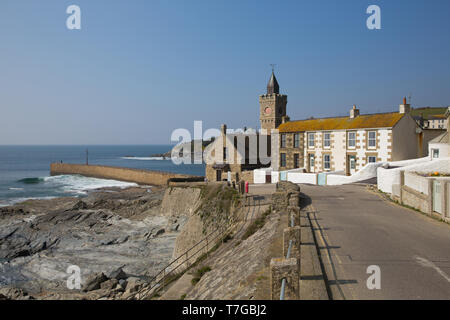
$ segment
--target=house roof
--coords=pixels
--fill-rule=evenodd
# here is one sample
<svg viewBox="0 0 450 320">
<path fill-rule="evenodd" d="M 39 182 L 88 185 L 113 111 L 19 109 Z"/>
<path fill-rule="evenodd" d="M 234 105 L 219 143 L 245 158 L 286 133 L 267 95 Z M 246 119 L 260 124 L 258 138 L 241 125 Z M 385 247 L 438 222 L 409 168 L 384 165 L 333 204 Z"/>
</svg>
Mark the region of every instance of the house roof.
<svg viewBox="0 0 450 320">
<path fill-rule="evenodd" d="M 431 143 L 449 143 L 449 132 L 444 132 L 444 133 L 438 136 L 430 141 L 428 142 Z"/>
<path fill-rule="evenodd" d="M 279 132 L 294 132 L 309 131 L 332 130 L 360 129 L 365 128 L 386 128 L 395 126 L 396 124 L 404 115 L 397 112 L 395 113 L 386 113 L 374 114 L 360 115 L 354 118 L 344 117 L 324 118 L 303 120 L 287 122 L 279 126 Z"/>
</svg>

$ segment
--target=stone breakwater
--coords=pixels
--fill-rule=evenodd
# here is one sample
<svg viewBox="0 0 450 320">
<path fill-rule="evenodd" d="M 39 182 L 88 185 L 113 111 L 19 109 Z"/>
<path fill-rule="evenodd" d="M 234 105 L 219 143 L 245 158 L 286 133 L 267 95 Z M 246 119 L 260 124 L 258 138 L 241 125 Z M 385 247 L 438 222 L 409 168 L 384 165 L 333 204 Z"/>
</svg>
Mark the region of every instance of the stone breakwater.
<svg viewBox="0 0 450 320">
<path fill-rule="evenodd" d="M 96 178 L 117 180 L 137 183 L 141 185 L 153 185 L 160 186 L 167 185 L 168 179 L 176 179 L 195 178 L 196 176 L 191 175 L 179 174 L 157 171 L 153 171 L 137 169 L 117 167 L 93 165 L 68 164 L 62 163 L 52 163 L 50 166 L 50 173 L 52 176 L 57 175 L 63 175 L 78 174 L 83 176 Z"/>
</svg>

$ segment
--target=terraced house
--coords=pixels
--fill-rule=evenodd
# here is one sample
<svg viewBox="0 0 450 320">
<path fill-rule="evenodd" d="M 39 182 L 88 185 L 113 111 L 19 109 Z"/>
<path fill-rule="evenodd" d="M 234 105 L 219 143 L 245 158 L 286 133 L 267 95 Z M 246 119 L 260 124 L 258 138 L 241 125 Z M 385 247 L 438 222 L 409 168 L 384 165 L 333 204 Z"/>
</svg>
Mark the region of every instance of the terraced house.
<svg viewBox="0 0 450 320">
<path fill-rule="evenodd" d="M 410 114 L 410 107 L 405 98 L 399 108 L 399 112 L 361 115 L 359 109 L 353 106 L 348 117 L 340 117 L 313 119 L 286 122 L 279 125 L 280 140 L 278 168 L 273 168 L 280 171 L 301 168 L 308 172 L 344 171 L 348 175 L 353 174 L 367 164 L 372 162 L 405 160 L 424 156 L 423 139 L 423 131 L 417 124 Z"/>
</svg>

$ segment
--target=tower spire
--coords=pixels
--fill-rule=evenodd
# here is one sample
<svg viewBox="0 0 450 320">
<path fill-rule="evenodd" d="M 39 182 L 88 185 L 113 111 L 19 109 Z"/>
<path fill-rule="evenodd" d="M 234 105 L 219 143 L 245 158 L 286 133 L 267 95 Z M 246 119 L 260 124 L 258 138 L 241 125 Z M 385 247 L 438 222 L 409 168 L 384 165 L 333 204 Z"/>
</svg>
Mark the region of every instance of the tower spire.
<svg viewBox="0 0 450 320">
<path fill-rule="evenodd" d="M 274 65 L 270 65 L 272 66 L 272 72 L 271 77 L 267 86 L 267 94 L 279 94 L 279 85 L 275 76 L 274 71 Z"/>
</svg>

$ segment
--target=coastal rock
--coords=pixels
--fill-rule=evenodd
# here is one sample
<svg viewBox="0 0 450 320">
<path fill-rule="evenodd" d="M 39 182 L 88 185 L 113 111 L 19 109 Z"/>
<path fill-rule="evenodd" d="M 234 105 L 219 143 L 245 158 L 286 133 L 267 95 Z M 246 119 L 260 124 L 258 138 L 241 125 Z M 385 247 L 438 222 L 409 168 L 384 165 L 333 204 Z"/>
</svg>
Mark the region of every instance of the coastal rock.
<svg viewBox="0 0 450 320">
<path fill-rule="evenodd" d="M 101 288 L 101 284 L 106 281 L 108 280 L 108 279 L 104 273 L 96 273 L 98 274 L 94 274 L 89 277 L 88 278 L 83 286 L 82 291 L 87 292 L 99 289 Z"/>
<path fill-rule="evenodd" d="M 127 283 L 125 292 L 128 293 L 134 293 L 138 291 L 145 283 L 142 279 L 135 277 L 130 277 L 127 279 Z"/>
<path fill-rule="evenodd" d="M 118 268 L 118 269 L 112 271 L 108 276 L 108 278 L 113 279 L 119 280 L 123 280 L 127 278 L 127 276 L 125 272 L 124 272 L 122 268 Z"/>
<path fill-rule="evenodd" d="M 115 288 L 119 283 L 120 282 L 116 279 L 110 279 L 105 281 L 100 284 L 100 288 L 106 290 L 111 290 Z"/>
<path fill-rule="evenodd" d="M 0 300 L 4 299 L 5 300 L 32 300 L 36 299 L 34 297 L 29 295 L 28 292 L 18 288 L 9 287 L 5 287 L 0 289 Z"/>
</svg>

